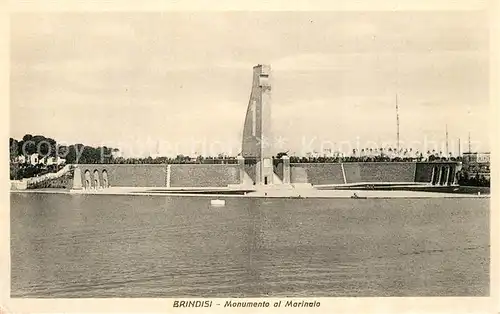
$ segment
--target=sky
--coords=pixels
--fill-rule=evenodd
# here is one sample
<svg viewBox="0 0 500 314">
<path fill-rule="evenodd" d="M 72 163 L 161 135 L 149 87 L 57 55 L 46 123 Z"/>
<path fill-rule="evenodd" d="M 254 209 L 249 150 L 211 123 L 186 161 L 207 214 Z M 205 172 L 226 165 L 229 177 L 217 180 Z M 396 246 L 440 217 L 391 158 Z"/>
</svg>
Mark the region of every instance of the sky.
<svg viewBox="0 0 500 314">
<path fill-rule="evenodd" d="M 25 134 L 41 134 L 65 143 L 79 143 L 117 147 L 129 156 L 192 154 L 213 155 L 222 152 L 236 156 L 241 146 L 241 135 L 250 93 L 253 65 L 264 63 L 272 66 L 272 129 L 279 145 L 276 149 L 302 155 L 309 151 L 322 152 L 326 147 L 349 152 L 354 148 L 396 146 L 396 94 L 398 98 L 401 146 L 423 150 L 444 147 L 447 125 L 450 151 L 456 152 L 460 137 L 462 151 L 466 150 L 469 131 L 474 150 L 490 151 L 490 132 L 488 15 L 480 11 L 424 11 L 368 12 L 179 12 L 157 13 L 19 13 L 11 16 L 10 136 L 19 139 Z"/>
</svg>

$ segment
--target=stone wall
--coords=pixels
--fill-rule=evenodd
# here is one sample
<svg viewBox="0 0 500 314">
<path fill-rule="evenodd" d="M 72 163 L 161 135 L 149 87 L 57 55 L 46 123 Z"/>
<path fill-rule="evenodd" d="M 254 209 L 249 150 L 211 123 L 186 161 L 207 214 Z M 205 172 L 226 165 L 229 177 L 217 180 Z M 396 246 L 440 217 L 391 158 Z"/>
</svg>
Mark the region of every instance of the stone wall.
<svg viewBox="0 0 500 314">
<path fill-rule="evenodd" d="M 93 180 L 95 171 L 99 174 L 99 182 L 102 184 L 104 180 L 103 172 L 107 172 L 108 182 L 110 186 L 121 187 L 159 187 L 166 186 L 166 165 L 162 164 L 83 164 L 78 165 L 81 171 L 83 185 L 85 188 L 86 175 L 86 171 L 89 171 L 91 179 Z"/>
<path fill-rule="evenodd" d="M 182 165 L 171 165 L 170 182 L 170 187 L 226 187 L 230 184 L 237 184 L 240 182 L 238 165 L 232 164 L 233 165 L 224 164 L 220 165 L 216 164 L 211 165 L 201 164 L 186 164 Z"/>
<path fill-rule="evenodd" d="M 430 183 L 434 172 L 436 181 L 438 174 L 434 168 L 439 169 L 445 166 L 445 170 L 441 176 L 441 184 L 448 182 L 452 185 L 455 173 L 460 169 L 460 165 L 455 162 L 354 162 L 350 163 L 294 163 L 290 165 L 291 177 L 291 183 L 309 183 L 315 185 L 372 182 L 415 182 Z M 342 169 L 343 165 L 345 176 L 345 183 Z M 444 179 L 446 174 L 448 180 Z"/>
<path fill-rule="evenodd" d="M 290 165 L 291 179 L 291 183 L 309 183 L 313 185 L 334 184 L 343 184 L 344 181 L 341 164 L 339 163 L 294 163 Z"/>
<path fill-rule="evenodd" d="M 309 179 L 306 168 L 305 167 L 301 167 L 299 166 L 295 167 L 295 164 L 291 164 L 290 170 L 290 174 L 291 180 L 289 181 L 293 184 L 297 184 L 296 183 L 300 184 L 305 183 L 309 183 Z"/>
<path fill-rule="evenodd" d="M 361 175 L 360 170 L 359 163 L 344 163 L 343 165 L 345 174 L 346 182 L 347 183 L 351 183 L 362 182 L 361 179 Z"/>
<path fill-rule="evenodd" d="M 120 187 L 167 187 L 167 172 L 168 166 L 164 164 L 78 164 L 81 172 L 83 186 L 86 187 L 86 180 L 90 177 L 92 187 L 95 187 L 95 174 L 98 174 L 98 181 L 100 186 L 104 186 L 105 176 L 105 172 L 109 186 Z M 170 167 L 170 187 L 224 187 L 230 184 L 239 184 L 239 176 L 238 165 L 234 164 L 172 164 Z"/>
<path fill-rule="evenodd" d="M 416 163 L 405 162 L 403 163 L 395 163 L 367 162 L 359 163 L 297 163 L 291 164 L 291 183 L 310 183 L 313 185 L 337 184 L 366 182 L 414 182 L 415 171 Z M 342 170 L 343 165 L 346 178 L 344 183 L 344 175 Z"/>
<path fill-rule="evenodd" d="M 90 182 L 91 187 L 99 186 L 104 187 L 107 179 L 108 186 L 124 187 L 223 187 L 240 183 L 240 172 L 237 164 L 173 164 L 168 166 L 164 164 L 81 164 L 77 166 L 81 171 L 82 183 L 84 187 Z M 296 163 L 290 164 L 290 184 L 308 183 L 315 185 L 336 184 L 370 182 L 415 182 L 430 183 L 436 168 L 445 167 L 445 171 L 441 175 L 442 182 L 453 184 L 454 175 L 460 168 L 459 164 L 452 162 L 427 163 L 405 162 L 373 162 L 359 163 Z M 255 164 L 245 164 L 245 171 L 251 179 L 255 181 Z M 277 164 L 275 171 L 279 178 L 283 179 L 283 164 Z M 167 173 L 170 167 L 170 175 Z"/>
<path fill-rule="evenodd" d="M 415 182 L 430 182 L 431 180 L 432 174 L 432 170 L 435 165 L 436 164 L 428 163 L 419 163 L 416 168 L 415 178 Z"/>
<path fill-rule="evenodd" d="M 414 162 L 364 162 L 362 163 L 344 163 L 344 166 L 346 178 L 346 183 L 369 182 L 414 182 L 416 163 Z"/>
<path fill-rule="evenodd" d="M 283 167 L 283 163 L 281 162 L 274 167 L 274 171 L 280 180 L 283 180 L 283 173 L 284 175 Z"/>
</svg>

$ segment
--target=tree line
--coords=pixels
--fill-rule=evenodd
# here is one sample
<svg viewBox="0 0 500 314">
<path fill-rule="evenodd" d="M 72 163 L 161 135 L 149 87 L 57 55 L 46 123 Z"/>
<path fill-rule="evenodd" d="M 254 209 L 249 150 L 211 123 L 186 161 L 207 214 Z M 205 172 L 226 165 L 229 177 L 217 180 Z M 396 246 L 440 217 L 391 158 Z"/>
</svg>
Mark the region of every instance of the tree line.
<svg viewBox="0 0 500 314">
<path fill-rule="evenodd" d="M 9 141 L 11 162 L 18 156 L 23 156 L 28 157 L 31 155 L 38 153 L 40 158 L 45 157 L 57 157 L 64 158 L 67 163 L 111 163 L 113 158 L 112 153 L 118 149 L 105 146 L 94 147 L 80 143 L 68 145 L 59 144 L 55 139 L 41 135 L 37 135 L 25 134 L 21 140 L 10 138 Z"/>
<path fill-rule="evenodd" d="M 13 138 L 9 138 L 10 163 L 10 180 L 16 180 L 38 176 L 52 172 L 56 172 L 62 168 L 62 165 L 53 164 L 49 165 L 42 163 L 34 165 L 30 163 L 30 156 L 34 154 L 38 154 L 39 159 L 46 157 L 58 157 L 64 159 L 66 164 L 85 163 L 112 163 L 113 159 L 112 152 L 118 150 L 107 146 L 99 147 L 94 147 L 80 143 L 69 145 L 59 144 L 55 139 L 41 135 L 36 135 L 26 134 L 19 140 Z M 18 160 L 19 156 L 25 156 L 25 162 L 21 164 Z"/>
</svg>

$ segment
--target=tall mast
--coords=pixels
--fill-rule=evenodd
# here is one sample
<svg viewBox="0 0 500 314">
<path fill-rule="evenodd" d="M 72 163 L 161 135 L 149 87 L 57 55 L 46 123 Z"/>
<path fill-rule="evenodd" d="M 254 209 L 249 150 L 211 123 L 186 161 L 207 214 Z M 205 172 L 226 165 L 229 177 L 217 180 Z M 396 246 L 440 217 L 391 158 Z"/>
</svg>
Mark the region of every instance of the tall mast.
<svg viewBox="0 0 500 314">
<path fill-rule="evenodd" d="M 468 150 L 470 154 L 471 152 L 471 144 L 470 133 L 469 131 L 468 138 Z"/>
<path fill-rule="evenodd" d="M 397 152 L 399 153 L 400 138 L 399 123 L 399 112 L 398 101 L 398 97 L 396 93 L 396 113 L 397 131 Z"/>
<path fill-rule="evenodd" d="M 448 139 L 448 132 L 447 123 L 446 126 L 446 157 L 450 156 L 449 155 Z"/>
<path fill-rule="evenodd" d="M 461 156 L 461 142 L 459 137 L 458 140 L 458 156 Z"/>
</svg>

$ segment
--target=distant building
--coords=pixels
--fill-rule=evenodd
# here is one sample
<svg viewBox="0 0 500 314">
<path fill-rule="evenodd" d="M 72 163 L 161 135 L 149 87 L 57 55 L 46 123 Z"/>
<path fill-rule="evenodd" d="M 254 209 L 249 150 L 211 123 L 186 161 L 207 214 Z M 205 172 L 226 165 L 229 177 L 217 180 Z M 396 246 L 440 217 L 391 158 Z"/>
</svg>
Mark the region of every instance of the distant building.
<svg viewBox="0 0 500 314">
<path fill-rule="evenodd" d="M 472 175 L 480 174 L 488 178 L 490 177 L 490 152 L 466 152 L 462 154 L 463 170 L 468 172 Z"/>
<path fill-rule="evenodd" d="M 63 158 L 57 157 L 45 156 L 47 157 L 39 158 L 39 162 L 40 164 L 44 164 L 48 166 L 51 165 L 59 165 L 64 164 L 66 160 Z"/>
<path fill-rule="evenodd" d="M 478 164 L 485 163 L 490 163 L 490 152 L 467 152 L 463 153 L 463 163 L 480 163 Z"/>
<path fill-rule="evenodd" d="M 46 165 L 47 163 L 47 161 L 48 157 L 44 156 L 45 157 L 38 158 L 38 164 Z"/>
<path fill-rule="evenodd" d="M 66 159 L 59 157 L 57 157 L 55 161 L 55 162 L 57 165 L 61 165 L 66 163 Z"/>
<path fill-rule="evenodd" d="M 39 155 L 36 153 L 29 156 L 30 163 L 31 165 L 35 165 L 39 164 Z"/>
<path fill-rule="evenodd" d="M 46 165 L 52 165 L 56 163 L 56 157 L 46 157 Z"/>
</svg>

